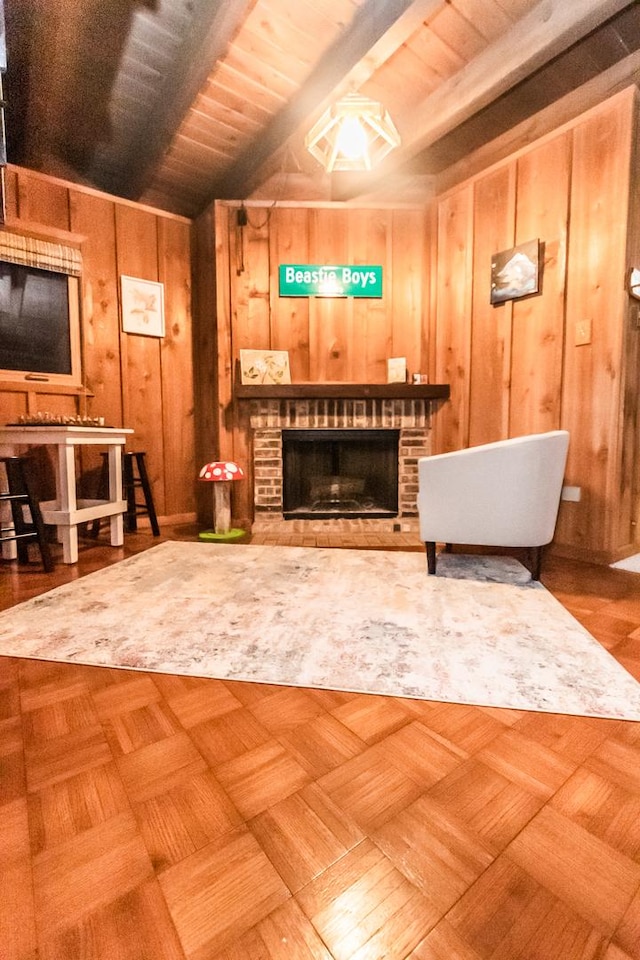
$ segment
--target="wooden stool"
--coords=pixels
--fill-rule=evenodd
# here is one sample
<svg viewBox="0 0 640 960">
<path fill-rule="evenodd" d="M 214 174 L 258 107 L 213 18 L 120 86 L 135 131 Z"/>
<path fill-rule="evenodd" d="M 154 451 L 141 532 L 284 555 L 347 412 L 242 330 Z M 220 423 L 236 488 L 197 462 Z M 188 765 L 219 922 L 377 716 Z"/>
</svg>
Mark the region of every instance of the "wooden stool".
<svg viewBox="0 0 640 960">
<path fill-rule="evenodd" d="M 148 515 L 154 536 L 160 535 L 154 503 L 145 463 L 145 452 L 125 452 L 123 456 L 123 484 L 128 505 L 125 520 L 127 530 L 131 532 L 137 530 L 137 515 Z M 136 499 L 136 491 L 139 487 L 143 491 L 144 503 L 139 503 Z"/>
<path fill-rule="evenodd" d="M 145 463 L 145 452 L 125 452 L 123 454 L 123 491 L 127 501 L 127 509 L 125 515 L 125 528 L 127 532 L 135 532 L 137 528 L 137 516 L 148 514 L 152 531 L 154 536 L 160 536 L 160 531 Z M 103 460 L 98 491 L 98 499 L 105 499 L 108 494 L 108 459 L 106 453 L 101 453 Z M 97 537 L 101 521 L 95 520 L 91 529 L 91 536 Z M 137 489 L 142 489 L 144 503 L 137 501 Z"/>
<path fill-rule="evenodd" d="M 26 458 L 14 456 L 2 456 L 0 460 L 6 470 L 7 491 L 0 493 L 0 504 L 5 503 L 10 504 L 12 524 L 0 526 L 0 543 L 15 541 L 19 563 L 29 563 L 28 542 L 35 540 L 38 544 L 45 572 L 51 572 L 54 567 L 45 533 L 45 529 L 38 500 L 34 493 L 30 478 Z M 30 520 L 25 520 L 24 507 L 28 508 Z"/>
</svg>

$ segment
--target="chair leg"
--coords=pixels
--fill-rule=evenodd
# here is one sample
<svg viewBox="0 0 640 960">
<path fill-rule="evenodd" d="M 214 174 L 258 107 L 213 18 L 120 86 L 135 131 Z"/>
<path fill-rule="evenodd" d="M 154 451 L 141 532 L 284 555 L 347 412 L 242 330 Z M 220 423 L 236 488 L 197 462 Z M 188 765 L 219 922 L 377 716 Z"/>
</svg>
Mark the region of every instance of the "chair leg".
<svg viewBox="0 0 640 960">
<path fill-rule="evenodd" d="M 37 536 L 37 540 L 45 573 L 53 572 L 54 566 L 48 542 L 46 538 L 45 526 L 43 521 L 39 503 L 35 496 L 29 478 L 23 470 L 23 479 L 26 492 L 29 499 L 29 508 L 31 515 L 33 526 Z"/>
<path fill-rule="evenodd" d="M 20 538 L 16 540 L 16 547 L 18 560 L 20 564 L 25 564 L 29 562 L 28 541 L 22 538 L 26 536 L 29 526 L 24 519 L 23 508 L 23 502 L 17 501 L 11 502 L 11 511 L 13 526 L 16 536 Z M 13 478 L 10 482 L 10 488 L 17 489 L 16 482 Z"/>
<path fill-rule="evenodd" d="M 425 544 L 427 559 L 428 573 L 431 575 L 435 575 L 436 571 L 436 546 L 435 542 L 426 542 Z"/>
<path fill-rule="evenodd" d="M 537 581 L 540 579 L 542 559 L 543 547 L 541 546 L 531 548 L 530 552 L 531 558 L 531 568 L 532 580 Z"/>
<path fill-rule="evenodd" d="M 160 535 L 160 531 L 155 510 L 151 488 L 146 469 L 144 454 L 138 453 L 134 455 L 136 459 L 140 481 L 144 496 L 145 503 L 153 534 L 156 537 Z"/>
<path fill-rule="evenodd" d="M 137 520 L 135 490 L 133 464 L 133 456 L 125 453 L 123 459 L 123 485 L 125 492 L 127 503 L 127 508 L 125 516 L 125 525 L 127 532 L 133 532 L 137 531 Z"/>
<path fill-rule="evenodd" d="M 136 532 L 138 528 L 137 519 L 138 513 L 146 513 L 149 517 L 152 530 L 154 536 L 160 536 L 160 531 L 152 495 L 151 487 L 146 468 L 144 452 L 125 452 L 122 459 L 123 481 L 123 494 L 127 504 L 124 518 L 126 532 Z M 107 499 L 109 495 L 109 472 L 107 455 L 103 453 L 103 461 L 99 484 L 98 499 Z M 95 538 L 98 534 L 101 522 L 98 518 L 92 525 L 90 535 Z M 144 504 L 137 502 L 136 493 L 138 485 L 144 494 Z"/>
<path fill-rule="evenodd" d="M 14 492 L 23 499 L 11 501 L 11 508 L 14 531 L 17 536 L 16 544 L 19 563 L 29 563 L 28 541 L 35 539 L 38 545 L 44 569 L 48 573 L 52 571 L 54 567 L 38 500 L 29 478 L 27 469 L 22 461 L 18 458 L 10 458 L 6 463 L 7 479 L 10 491 Z M 31 522 L 26 522 L 23 511 L 25 505 L 29 511 Z"/>
</svg>

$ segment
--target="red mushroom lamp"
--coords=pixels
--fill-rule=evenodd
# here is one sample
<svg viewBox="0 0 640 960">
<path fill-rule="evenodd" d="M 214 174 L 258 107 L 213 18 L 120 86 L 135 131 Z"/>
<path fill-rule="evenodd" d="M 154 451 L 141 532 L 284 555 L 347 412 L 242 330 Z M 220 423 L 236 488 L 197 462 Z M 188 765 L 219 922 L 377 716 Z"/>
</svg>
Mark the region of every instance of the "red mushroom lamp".
<svg viewBox="0 0 640 960">
<path fill-rule="evenodd" d="M 214 461 L 203 466 L 199 475 L 199 480 L 213 483 L 214 530 L 200 532 L 199 538 L 205 540 L 229 540 L 236 539 L 244 535 L 245 531 L 231 526 L 230 482 L 244 478 L 244 473 L 241 467 L 232 461 Z"/>
</svg>

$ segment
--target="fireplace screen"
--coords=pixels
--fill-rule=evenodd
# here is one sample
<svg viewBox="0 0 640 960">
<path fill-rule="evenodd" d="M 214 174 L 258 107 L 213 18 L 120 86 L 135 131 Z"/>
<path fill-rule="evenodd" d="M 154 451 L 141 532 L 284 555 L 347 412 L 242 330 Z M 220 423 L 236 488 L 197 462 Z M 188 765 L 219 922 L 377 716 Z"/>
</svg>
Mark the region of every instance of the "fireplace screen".
<svg viewBox="0 0 640 960">
<path fill-rule="evenodd" d="M 283 514 L 285 519 L 348 517 L 386 518 L 398 515 L 398 453 L 399 429 L 315 429 L 311 430 L 282 430 L 283 460 Z"/>
</svg>

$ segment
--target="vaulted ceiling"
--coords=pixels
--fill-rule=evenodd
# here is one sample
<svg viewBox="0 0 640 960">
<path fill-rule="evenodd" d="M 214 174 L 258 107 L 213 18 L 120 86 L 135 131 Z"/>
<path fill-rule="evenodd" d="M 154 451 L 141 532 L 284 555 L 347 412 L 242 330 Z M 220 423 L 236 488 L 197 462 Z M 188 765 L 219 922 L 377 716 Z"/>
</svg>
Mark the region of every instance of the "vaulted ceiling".
<svg viewBox="0 0 640 960">
<path fill-rule="evenodd" d="M 5 85 L 8 160 L 188 216 L 195 216 L 217 198 L 322 199 L 373 196 L 402 200 L 425 195 L 429 183 L 508 130 L 517 130 L 520 143 L 545 131 L 539 118 L 554 105 L 553 122 L 565 119 L 640 78 L 640 0 L 292 0 L 5 0 L 8 63 Z M 304 148 L 304 135 L 323 109 L 351 90 L 384 102 L 401 134 L 402 144 L 374 173 L 328 175 Z"/>
</svg>

